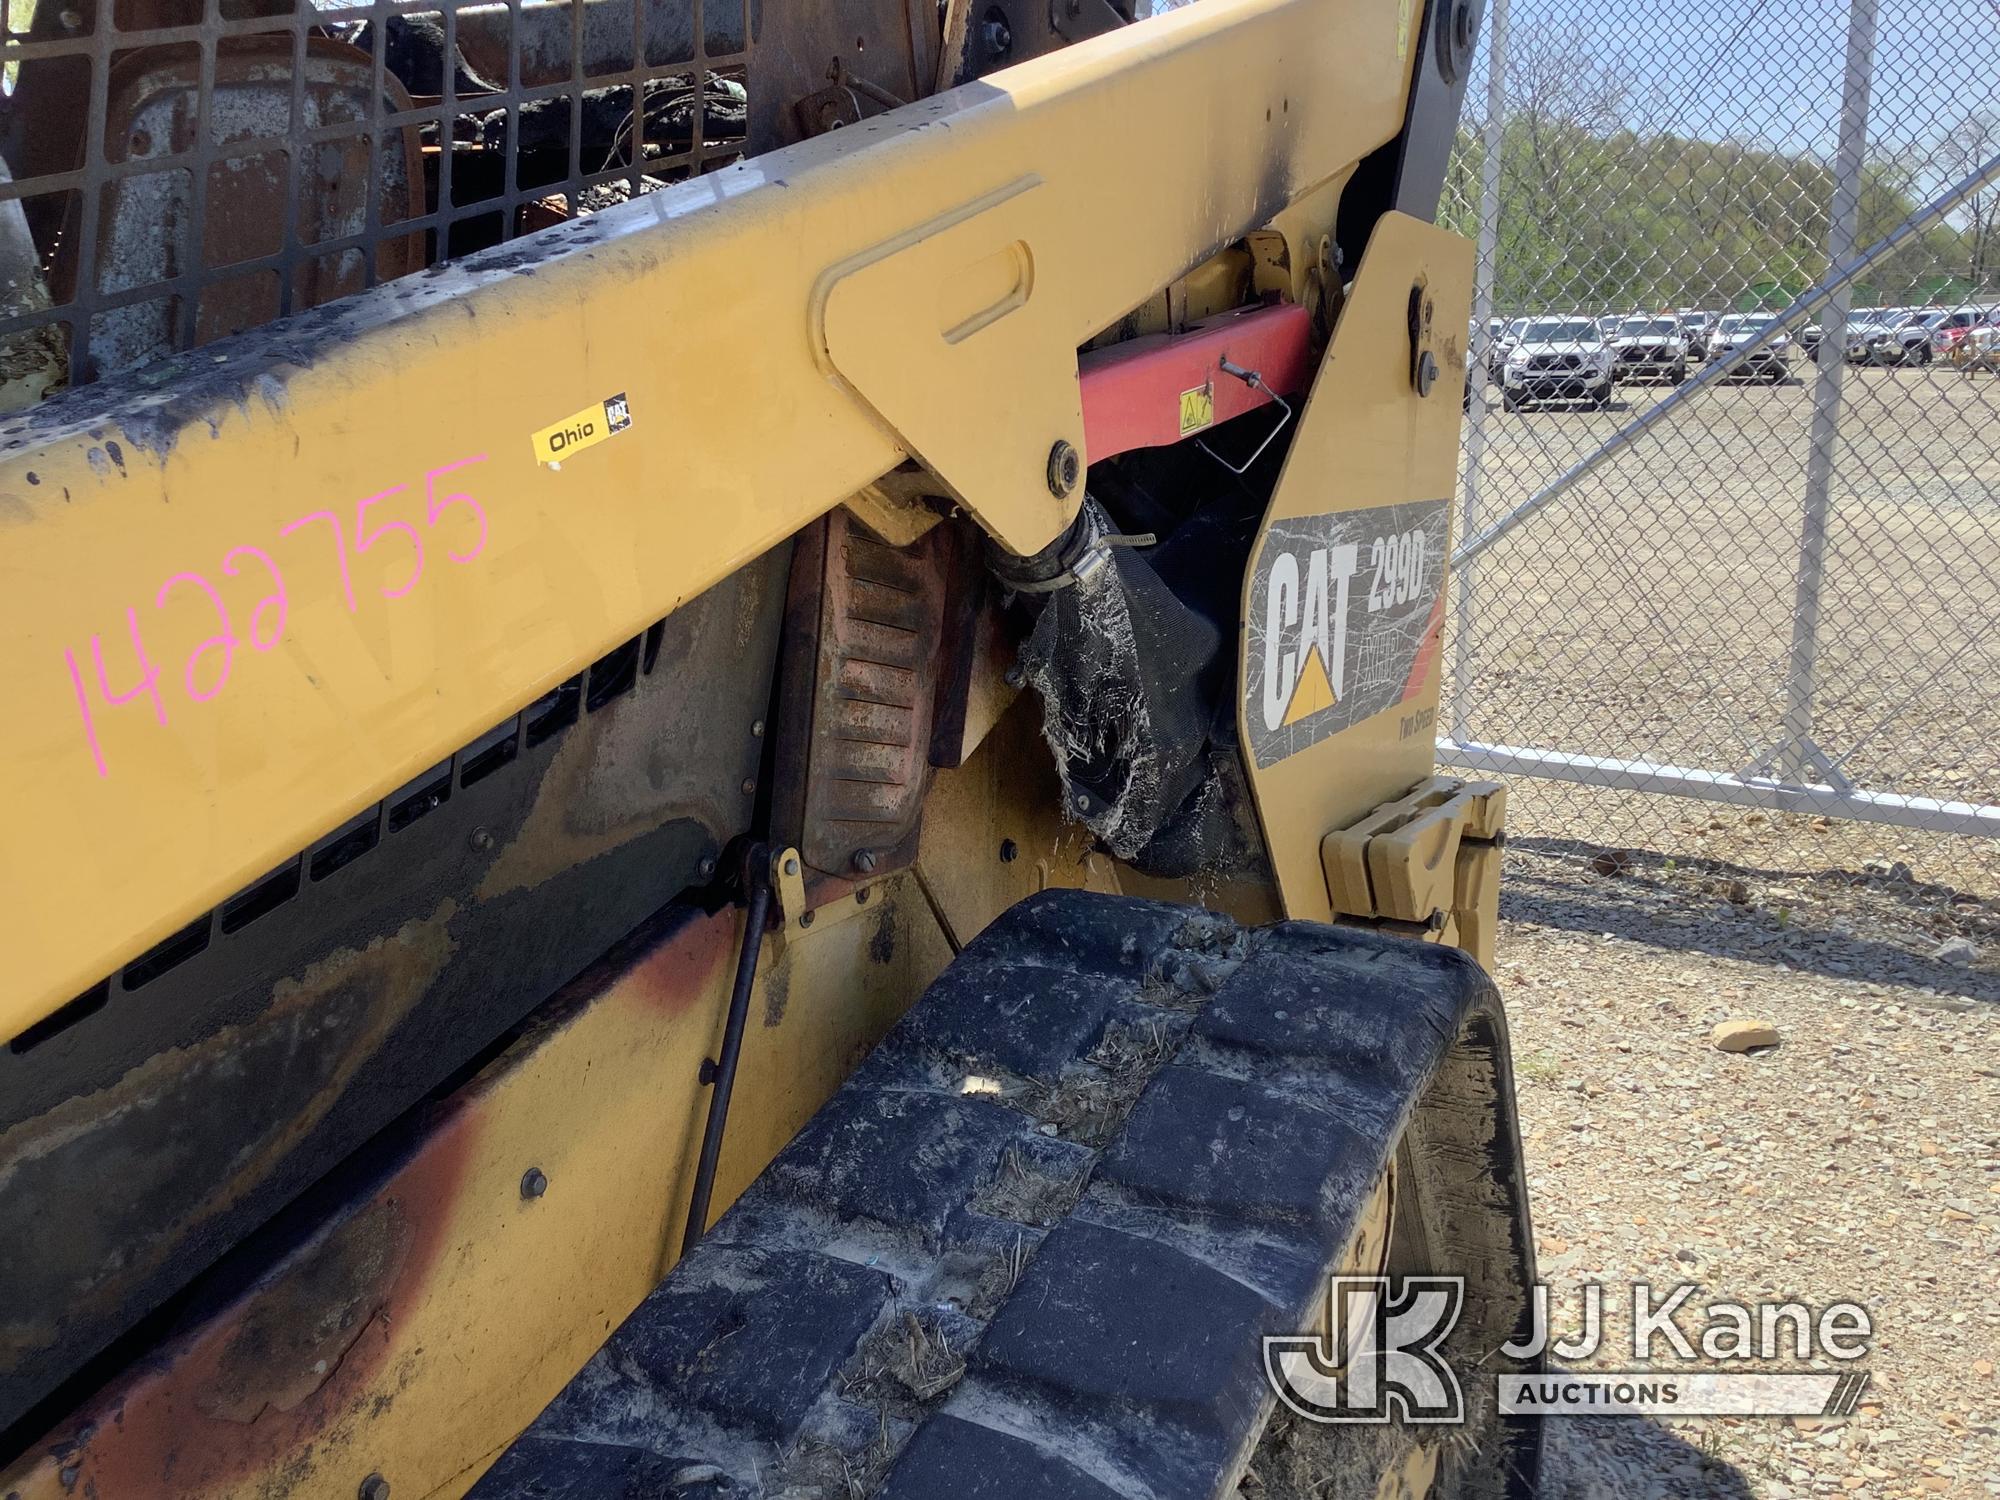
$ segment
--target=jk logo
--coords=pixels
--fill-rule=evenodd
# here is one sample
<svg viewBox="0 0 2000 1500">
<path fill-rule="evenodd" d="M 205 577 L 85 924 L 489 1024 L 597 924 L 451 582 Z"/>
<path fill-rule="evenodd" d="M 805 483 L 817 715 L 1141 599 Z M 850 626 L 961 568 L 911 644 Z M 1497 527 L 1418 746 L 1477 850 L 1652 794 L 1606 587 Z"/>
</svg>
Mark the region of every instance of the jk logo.
<svg viewBox="0 0 2000 1500">
<path fill-rule="evenodd" d="M 1433 1276 L 1337 1276 L 1330 1277 L 1326 1327 L 1322 1333 L 1264 1338 L 1266 1376 L 1280 1401 L 1303 1418 L 1322 1423 L 1386 1423 L 1394 1417 L 1408 1424 L 1458 1424 L 1465 1418 L 1459 1381 L 1438 1350 L 1460 1317 L 1464 1294 L 1464 1278 Z"/>
</svg>

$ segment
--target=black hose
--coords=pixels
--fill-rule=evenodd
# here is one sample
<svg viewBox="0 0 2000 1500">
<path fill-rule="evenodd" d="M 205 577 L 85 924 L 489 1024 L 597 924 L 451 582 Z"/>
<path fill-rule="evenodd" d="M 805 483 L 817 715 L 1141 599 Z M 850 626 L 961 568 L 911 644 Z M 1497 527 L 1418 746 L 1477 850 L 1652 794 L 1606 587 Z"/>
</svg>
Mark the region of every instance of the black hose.
<svg viewBox="0 0 2000 1500">
<path fill-rule="evenodd" d="M 748 1008 L 771 899 L 767 853 L 761 845 L 753 848 L 746 861 L 748 889 L 746 920 L 719 1060 L 714 1071 L 713 1088 L 682 1245 L 684 1255 L 705 1233 L 716 1171 L 747 1018 Z"/>
</svg>

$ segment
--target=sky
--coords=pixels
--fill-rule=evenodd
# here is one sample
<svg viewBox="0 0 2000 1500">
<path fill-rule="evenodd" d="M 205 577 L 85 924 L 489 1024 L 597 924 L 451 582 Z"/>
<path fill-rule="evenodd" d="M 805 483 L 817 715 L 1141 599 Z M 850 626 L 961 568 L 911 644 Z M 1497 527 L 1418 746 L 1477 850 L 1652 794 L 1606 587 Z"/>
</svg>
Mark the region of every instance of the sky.
<svg viewBox="0 0 2000 1500">
<path fill-rule="evenodd" d="M 1552 30 L 1627 72 L 1636 102 L 1633 127 L 1706 138 L 1731 138 L 1832 157 L 1837 139 L 1850 7 L 1849 0 L 1510 0 L 1510 29 Z M 1877 40 L 1869 135 L 1871 148 L 1885 151 L 1927 144 L 1944 124 L 1979 106 L 2000 109 L 2000 0 L 1877 0 Z M 1483 42 L 1470 79 L 1464 117 L 1481 121 L 1486 113 L 1486 49 Z"/>
</svg>

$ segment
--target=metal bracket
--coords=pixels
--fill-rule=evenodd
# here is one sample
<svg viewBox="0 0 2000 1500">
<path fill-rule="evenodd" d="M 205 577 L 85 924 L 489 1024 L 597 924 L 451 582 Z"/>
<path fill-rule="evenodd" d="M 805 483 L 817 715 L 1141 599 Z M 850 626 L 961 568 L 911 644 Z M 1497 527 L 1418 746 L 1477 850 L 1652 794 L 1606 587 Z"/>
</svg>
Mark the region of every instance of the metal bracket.
<svg viewBox="0 0 2000 1500">
<path fill-rule="evenodd" d="M 1057 442 L 1085 452 L 1073 310 L 1045 266 L 1069 232 L 1066 203 L 1032 172 L 867 249 L 825 270 L 814 289 L 811 312 L 821 365 L 872 411 L 901 450 L 921 460 L 953 500 L 969 509 L 1004 547 L 1025 557 L 1039 551 L 1067 527 L 1081 496 L 1051 492 L 1046 459 Z"/>
<path fill-rule="evenodd" d="M 1066 41 L 1073 43 L 1128 25 L 1127 18 L 1106 0 L 1049 0 L 1049 23 L 1052 30 Z"/>
<path fill-rule="evenodd" d="M 810 926 L 803 881 L 803 864 L 797 848 L 787 847 L 773 853 L 770 858 L 770 883 L 786 925 Z"/>
<path fill-rule="evenodd" d="M 799 98 L 793 106 L 795 118 L 802 133 L 809 137 L 857 123 L 868 116 L 861 103 L 864 98 L 875 104 L 877 113 L 900 107 L 907 102 L 889 91 L 850 72 L 841 58 L 836 57 L 827 71 L 828 86 Z"/>
<path fill-rule="evenodd" d="M 1378 926 L 1464 948 L 1490 966 L 1497 915 L 1499 860 L 1507 793 L 1502 783 L 1433 777 L 1347 827 L 1326 834 L 1321 841 L 1321 861 L 1332 911 L 1338 921 Z"/>
<path fill-rule="evenodd" d="M 1345 915 L 1420 923 L 1453 906 L 1454 864 L 1461 839 L 1492 840 L 1504 821 L 1506 788 L 1498 782 L 1468 782 L 1433 776 L 1399 799 L 1383 805 L 1347 827 L 1327 833 L 1321 841 L 1321 858 L 1333 911 Z"/>
<path fill-rule="evenodd" d="M 1790 760 L 1803 771 L 1817 773 L 1825 785 L 1843 793 L 1854 791 L 1855 784 L 1839 767 L 1839 762 L 1833 758 L 1808 735 L 1788 735 L 1738 772 L 1737 779 L 1745 782 L 1762 781 L 1783 784 L 1791 780 L 1779 770 L 1780 761 Z"/>
</svg>

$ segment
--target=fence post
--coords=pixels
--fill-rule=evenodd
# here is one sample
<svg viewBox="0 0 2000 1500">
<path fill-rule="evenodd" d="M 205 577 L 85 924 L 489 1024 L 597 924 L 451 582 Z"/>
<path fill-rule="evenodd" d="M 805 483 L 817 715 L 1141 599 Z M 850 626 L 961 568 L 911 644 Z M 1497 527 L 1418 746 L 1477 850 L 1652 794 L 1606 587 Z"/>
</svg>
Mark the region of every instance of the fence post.
<svg viewBox="0 0 2000 1500">
<path fill-rule="evenodd" d="M 1484 132 L 1473 302 L 1472 359 L 1466 375 L 1472 390 L 1464 447 L 1465 474 L 1459 536 L 1476 535 L 1482 518 L 1479 490 L 1489 404 L 1487 373 L 1491 342 L 1487 329 L 1493 314 L 1501 164 L 1503 144 L 1509 0 L 1493 0 L 1488 39 L 1487 111 Z M 1474 673 L 1477 605 L 1473 570 L 1469 564 L 1459 570 L 1454 624 L 1450 738 L 1466 741 Z"/>
<path fill-rule="evenodd" d="M 1824 581 L 1830 485 L 1834 466 L 1845 359 L 1846 325 L 1852 298 L 1852 280 L 1837 282 L 1822 313 L 1799 546 L 1792 636 L 1786 683 L 1786 703 L 1777 762 L 1780 773 L 1804 782 L 1818 759 L 1812 739 L 1818 672 L 1820 610 Z M 1854 255 L 1876 36 L 1877 0 L 1851 0 L 1841 112 L 1827 250 L 1829 267 L 1840 267 Z"/>
</svg>

